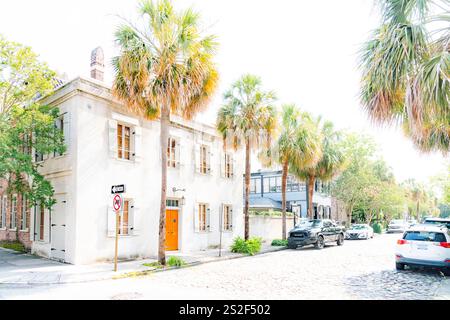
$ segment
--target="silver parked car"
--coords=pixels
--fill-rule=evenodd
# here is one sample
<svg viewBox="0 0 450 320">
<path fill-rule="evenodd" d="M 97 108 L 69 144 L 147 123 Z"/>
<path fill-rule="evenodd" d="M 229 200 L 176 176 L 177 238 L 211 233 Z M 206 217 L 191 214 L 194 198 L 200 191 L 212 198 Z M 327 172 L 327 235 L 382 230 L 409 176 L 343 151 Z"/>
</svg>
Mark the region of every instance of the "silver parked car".
<svg viewBox="0 0 450 320">
<path fill-rule="evenodd" d="M 371 227 L 367 224 L 353 224 L 350 228 L 346 230 L 345 237 L 349 240 L 366 239 L 366 240 L 374 237 L 374 232 L 372 227 Z"/>
<path fill-rule="evenodd" d="M 391 221 L 388 226 L 387 233 L 402 233 L 406 231 L 410 226 L 410 224 L 403 220 L 397 219 Z"/>
</svg>

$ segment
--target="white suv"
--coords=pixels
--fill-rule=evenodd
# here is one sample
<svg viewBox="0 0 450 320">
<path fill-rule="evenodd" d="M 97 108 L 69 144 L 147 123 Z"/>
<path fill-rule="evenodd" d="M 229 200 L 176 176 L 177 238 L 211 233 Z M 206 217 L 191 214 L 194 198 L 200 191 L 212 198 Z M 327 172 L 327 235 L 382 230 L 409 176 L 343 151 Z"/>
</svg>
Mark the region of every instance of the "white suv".
<svg viewBox="0 0 450 320">
<path fill-rule="evenodd" d="M 440 225 L 423 224 L 419 225 L 416 225 L 404 232 L 402 239 L 397 241 L 396 252 L 396 270 L 404 270 L 405 265 L 435 267 L 442 268 L 444 274 L 449 275 L 450 271 L 450 232 L 445 225 Z"/>
</svg>

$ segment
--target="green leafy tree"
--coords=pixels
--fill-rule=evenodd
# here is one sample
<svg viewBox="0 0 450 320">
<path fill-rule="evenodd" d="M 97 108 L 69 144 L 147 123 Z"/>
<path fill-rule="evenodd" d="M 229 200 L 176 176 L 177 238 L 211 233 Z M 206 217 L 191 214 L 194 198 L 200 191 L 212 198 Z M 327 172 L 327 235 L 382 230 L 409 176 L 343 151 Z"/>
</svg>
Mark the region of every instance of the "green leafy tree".
<svg viewBox="0 0 450 320">
<path fill-rule="evenodd" d="M 224 104 L 219 110 L 217 120 L 217 128 L 224 140 L 225 149 L 231 145 L 235 150 L 242 146 L 245 148 L 245 192 L 244 199 L 245 235 L 245 240 L 249 240 L 249 198 L 251 167 L 251 151 L 270 148 L 272 136 L 276 125 L 276 113 L 273 104 L 275 100 L 275 93 L 263 90 L 260 77 L 248 74 L 243 76 L 233 84 L 229 90 L 224 94 Z"/>
<path fill-rule="evenodd" d="M 297 177 L 305 181 L 307 185 L 308 199 L 308 215 L 310 219 L 313 219 L 313 201 L 314 187 L 318 178 L 323 182 L 331 181 L 334 178 L 341 172 L 345 164 L 345 156 L 340 141 L 340 133 L 334 130 L 332 122 L 327 121 L 323 122 L 320 118 L 316 125 L 320 131 L 320 139 L 321 156 L 319 160 L 315 165 L 306 166 L 291 166 L 291 172 Z"/>
<path fill-rule="evenodd" d="M 269 166 L 276 164 L 282 166 L 282 240 L 286 240 L 286 191 L 288 174 L 291 167 L 300 168 L 304 168 L 316 165 L 322 156 L 321 134 L 311 117 L 308 113 L 303 113 L 294 105 L 289 104 L 282 107 L 280 123 L 281 130 L 278 134 L 272 146 L 260 153 L 260 159 L 264 165 Z"/>
<path fill-rule="evenodd" d="M 130 22 L 120 26 L 115 35 L 117 43 L 120 49 L 120 55 L 113 59 L 115 74 L 113 92 L 116 97 L 127 105 L 129 109 L 149 119 L 160 119 L 161 184 L 161 193 L 159 227 L 159 242 L 158 259 L 162 266 L 166 264 L 165 248 L 167 169 L 167 153 L 168 135 L 171 113 L 189 119 L 206 108 L 217 86 L 218 74 L 213 59 L 217 45 L 214 35 L 203 35 L 200 23 L 200 15 L 191 9 L 176 11 L 170 0 L 151 1 L 145 0 L 140 2 L 139 13 L 143 19 L 145 25 L 139 28 Z"/>
<path fill-rule="evenodd" d="M 369 164 L 373 159 L 377 149 L 373 139 L 366 136 L 361 136 L 354 133 L 346 133 L 341 143 L 346 160 L 347 165 L 341 174 L 332 182 L 332 194 L 344 203 L 347 216 L 347 222 L 349 225 L 352 221 L 352 215 L 354 210 L 365 198 L 366 187 L 369 183 L 373 176 Z"/>
<path fill-rule="evenodd" d="M 23 193 L 32 204 L 42 204 L 50 208 L 54 203 L 53 195 L 54 191 L 50 182 L 39 172 L 40 164 L 35 162 L 33 152 L 40 154 L 47 154 L 55 152 L 63 153 L 65 149 L 62 133 L 56 129 L 54 123 L 59 114 L 59 109 L 40 105 L 38 98 L 51 93 L 55 85 L 55 73 L 49 69 L 47 65 L 39 61 L 37 56 L 30 48 L 14 42 L 9 41 L 0 35 L 0 178 L 8 181 L 7 193 Z"/>
<path fill-rule="evenodd" d="M 448 153 L 450 146 L 450 53 L 449 49 L 450 37 L 450 9 L 448 0 L 379 0 L 382 16 L 381 26 L 375 30 L 371 38 L 364 46 L 361 56 L 362 81 L 361 88 L 361 99 L 365 109 L 375 122 L 385 124 L 399 123 L 403 125 L 405 132 L 420 149 L 426 151 L 440 150 L 444 153 Z"/>
</svg>

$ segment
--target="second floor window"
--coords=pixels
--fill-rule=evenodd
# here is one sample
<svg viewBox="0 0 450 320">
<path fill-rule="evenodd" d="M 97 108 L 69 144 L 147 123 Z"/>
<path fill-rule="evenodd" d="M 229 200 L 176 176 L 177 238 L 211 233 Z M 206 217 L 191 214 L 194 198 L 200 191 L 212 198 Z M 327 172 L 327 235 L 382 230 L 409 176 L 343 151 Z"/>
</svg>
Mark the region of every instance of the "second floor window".
<svg viewBox="0 0 450 320">
<path fill-rule="evenodd" d="M 199 169 L 200 173 L 205 174 L 206 174 L 210 172 L 209 159 L 210 154 L 209 152 L 209 148 L 206 146 L 205 145 L 201 145 L 200 148 L 200 165 Z"/>
<path fill-rule="evenodd" d="M 234 163 L 232 155 L 228 153 L 226 153 L 225 156 L 225 178 L 232 178 L 234 174 L 233 161 Z"/>
<path fill-rule="evenodd" d="M 167 161 L 168 167 L 172 168 L 176 168 L 178 163 L 177 155 L 178 151 L 177 149 L 178 147 L 177 140 L 174 138 L 170 137 L 168 141 L 167 156 Z"/>
<path fill-rule="evenodd" d="M 130 160 L 131 158 L 130 142 L 131 140 L 131 128 L 127 126 L 121 124 L 117 124 L 117 147 L 118 157 L 119 159 Z"/>
</svg>

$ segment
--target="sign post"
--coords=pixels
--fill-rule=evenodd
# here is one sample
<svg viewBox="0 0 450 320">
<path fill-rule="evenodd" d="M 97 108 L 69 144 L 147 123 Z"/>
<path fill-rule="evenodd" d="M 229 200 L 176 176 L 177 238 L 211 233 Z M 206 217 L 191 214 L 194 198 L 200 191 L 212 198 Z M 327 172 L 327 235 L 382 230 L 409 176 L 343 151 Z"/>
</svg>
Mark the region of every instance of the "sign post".
<svg viewBox="0 0 450 320">
<path fill-rule="evenodd" d="M 117 268 L 118 250 L 119 229 L 120 220 L 119 219 L 120 212 L 122 205 L 122 199 L 120 195 L 116 194 L 113 199 L 113 207 L 115 211 L 116 215 L 116 219 L 115 238 L 115 246 L 114 267 L 114 271 L 117 272 Z"/>
</svg>

